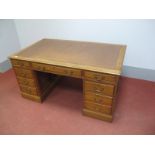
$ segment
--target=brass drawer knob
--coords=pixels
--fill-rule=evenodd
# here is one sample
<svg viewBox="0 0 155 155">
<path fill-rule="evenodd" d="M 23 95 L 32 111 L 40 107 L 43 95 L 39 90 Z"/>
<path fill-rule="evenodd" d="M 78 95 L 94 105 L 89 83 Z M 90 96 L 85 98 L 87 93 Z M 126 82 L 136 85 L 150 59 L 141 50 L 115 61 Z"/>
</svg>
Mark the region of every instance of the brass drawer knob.
<svg viewBox="0 0 155 155">
<path fill-rule="evenodd" d="M 96 109 L 94 110 L 99 111 L 99 108 L 97 107 L 94 108 Z"/>
<path fill-rule="evenodd" d="M 74 73 L 74 71 L 70 71 L 70 75 L 73 75 Z"/>
<path fill-rule="evenodd" d="M 95 75 L 94 77 L 96 81 L 101 81 L 105 79 L 105 77 L 103 76 L 99 76 Z"/>
<path fill-rule="evenodd" d="M 68 75 L 73 75 L 74 71 L 72 71 L 64 70 L 64 73 Z"/>
<path fill-rule="evenodd" d="M 100 105 L 103 101 L 104 100 L 95 98 L 94 100 L 96 103 L 100 103 Z"/>
<path fill-rule="evenodd" d="M 23 84 L 28 85 L 29 84 L 28 81 L 23 81 Z"/>
<path fill-rule="evenodd" d="M 50 67 L 48 65 L 46 68 L 47 71 L 50 71 Z"/>
<path fill-rule="evenodd" d="M 22 67 L 23 65 L 24 67 L 24 63 L 23 63 L 18 64 Z"/>
<path fill-rule="evenodd" d="M 63 71 L 65 72 L 63 73 L 68 74 L 68 71 L 66 70 Z"/>
<path fill-rule="evenodd" d="M 26 77 L 26 74 L 25 73 L 21 73 L 22 76 Z"/>
<path fill-rule="evenodd" d="M 103 92 L 104 90 L 104 88 L 100 88 L 94 87 L 94 91 L 99 92 Z"/>
<path fill-rule="evenodd" d="M 43 66 L 42 69 L 44 71 L 46 71 L 46 67 Z"/>
</svg>

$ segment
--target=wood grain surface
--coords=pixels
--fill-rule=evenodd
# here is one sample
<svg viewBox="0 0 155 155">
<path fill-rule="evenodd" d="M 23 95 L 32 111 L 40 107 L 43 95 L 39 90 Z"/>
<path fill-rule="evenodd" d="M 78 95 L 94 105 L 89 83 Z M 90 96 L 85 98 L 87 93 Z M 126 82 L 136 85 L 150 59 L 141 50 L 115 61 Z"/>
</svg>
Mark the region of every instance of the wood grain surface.
<svg viewBox="0 0 155 155">
<path fill-rule="evenodd" d="M 124 57 L 126 46 L 124 45 L 120 45 L 103 43 L 87 42 L 75 41 L 63 40 L 47 39 L 43 39 L 38 42 L 30 46 L 11 56 L 10 57 L 10 58 L 15 59 L 37 62 L 62 66 L 81 69 L 99 72 L 120 75 Z"/>
</svg>

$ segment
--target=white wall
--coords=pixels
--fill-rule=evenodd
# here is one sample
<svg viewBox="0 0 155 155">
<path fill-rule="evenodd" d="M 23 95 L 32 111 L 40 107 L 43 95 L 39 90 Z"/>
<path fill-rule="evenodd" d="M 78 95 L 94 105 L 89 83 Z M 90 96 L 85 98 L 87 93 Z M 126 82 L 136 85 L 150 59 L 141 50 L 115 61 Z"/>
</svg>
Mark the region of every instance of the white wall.
<svg viewBox="0 0 155 155">
<path fill-rule="evenodd" d="M 20 42 L 22 48 L 42 38 L 58 38 L 62 39 L 83 40 L 87 40 L 91 41 L 102 42 L 119 43 L 128 45 L 127 52 L 125 58 L 124 65 L 132 66 L 142 68 L 151 69 L 155 69 L 155 20 L 15 20 L 16 27 Z"/>
<path fill-rule="evenodd" d="M 8 59 L 7 58 L 7 57 L 14 52 L 18 51 L 20 48 L 19 40 L 18 39 L 16 30 L 15 25 L 13 20 L 2 20 L 1 18 L 0 23 L 0 63 Z"/>
</svg>

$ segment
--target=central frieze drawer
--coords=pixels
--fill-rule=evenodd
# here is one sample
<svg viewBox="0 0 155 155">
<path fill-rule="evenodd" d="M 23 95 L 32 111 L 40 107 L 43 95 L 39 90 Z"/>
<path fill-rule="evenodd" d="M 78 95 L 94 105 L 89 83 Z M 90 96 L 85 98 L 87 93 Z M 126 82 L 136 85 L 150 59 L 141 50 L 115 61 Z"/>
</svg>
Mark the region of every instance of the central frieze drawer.
<svg viewBox="0 0 155 155">
<path fill-rule="evenodd" d="M 85 81 L 85 91 L 89 91 L 97 93 L 106 95 L 113 96 L 114 88 L 114 86 L 112 85 L 104 84 L 94 83 L 96 82 Z"/>
<path fill-rule="evenodd" d="M 68 68 L 66 67 L 62 67 L 51 65 L 44 64 L 38 63 L 32 63 L 32 65 L 33 69 L 45 72 L 49 72 L 62 75 L 77 77 L 81 77 L 81 71 L 77 69 Z"/>
</svg>

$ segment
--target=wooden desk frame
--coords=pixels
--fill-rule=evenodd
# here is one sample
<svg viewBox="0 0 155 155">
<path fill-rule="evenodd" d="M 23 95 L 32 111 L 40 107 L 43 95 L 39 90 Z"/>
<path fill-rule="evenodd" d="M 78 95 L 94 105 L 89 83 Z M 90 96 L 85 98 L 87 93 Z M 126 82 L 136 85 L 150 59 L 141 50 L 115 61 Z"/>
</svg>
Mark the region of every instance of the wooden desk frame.
<svg viewBox="0 0 155 155">
<path fill-rule="evenodd" d="M 21 91 L 21 95 L 26 98 L 32 100 L 39 102 L 43 102 L 43 101 L 48 94 L 56 83 L 61 75 L 70 77 L 81 78 L 83 81 L 83 93 L 84 99 L 83 110 L 83 114 L 92 117 L 106 121 L 112 121 L 113 117 L 113 113 L 115 105 L 115 101 L 117 92 L 118 84 L 119 79 L 125 51 L 125 47 L 123 46 L 120 51 L 119 56 L 117 60 L 115 69 L 101 68 L 86 66 L 78 65 L 74 66 L 73 64 L 67 63 L 62 63 L 54 61 L 48 61 L 46 60 L 38 61 L 21 58 L 16 55 L 10 57 L 11 62 L 16 75 L 17 80 Z M 40 72 L 45 73 L 53 73 L 46 76 Z M 39 78 L 44 80 L 42 80 L 44 84 L 41 85 Z M 57 74 L 59 76 L 53 76 Z"/>
</svg>

